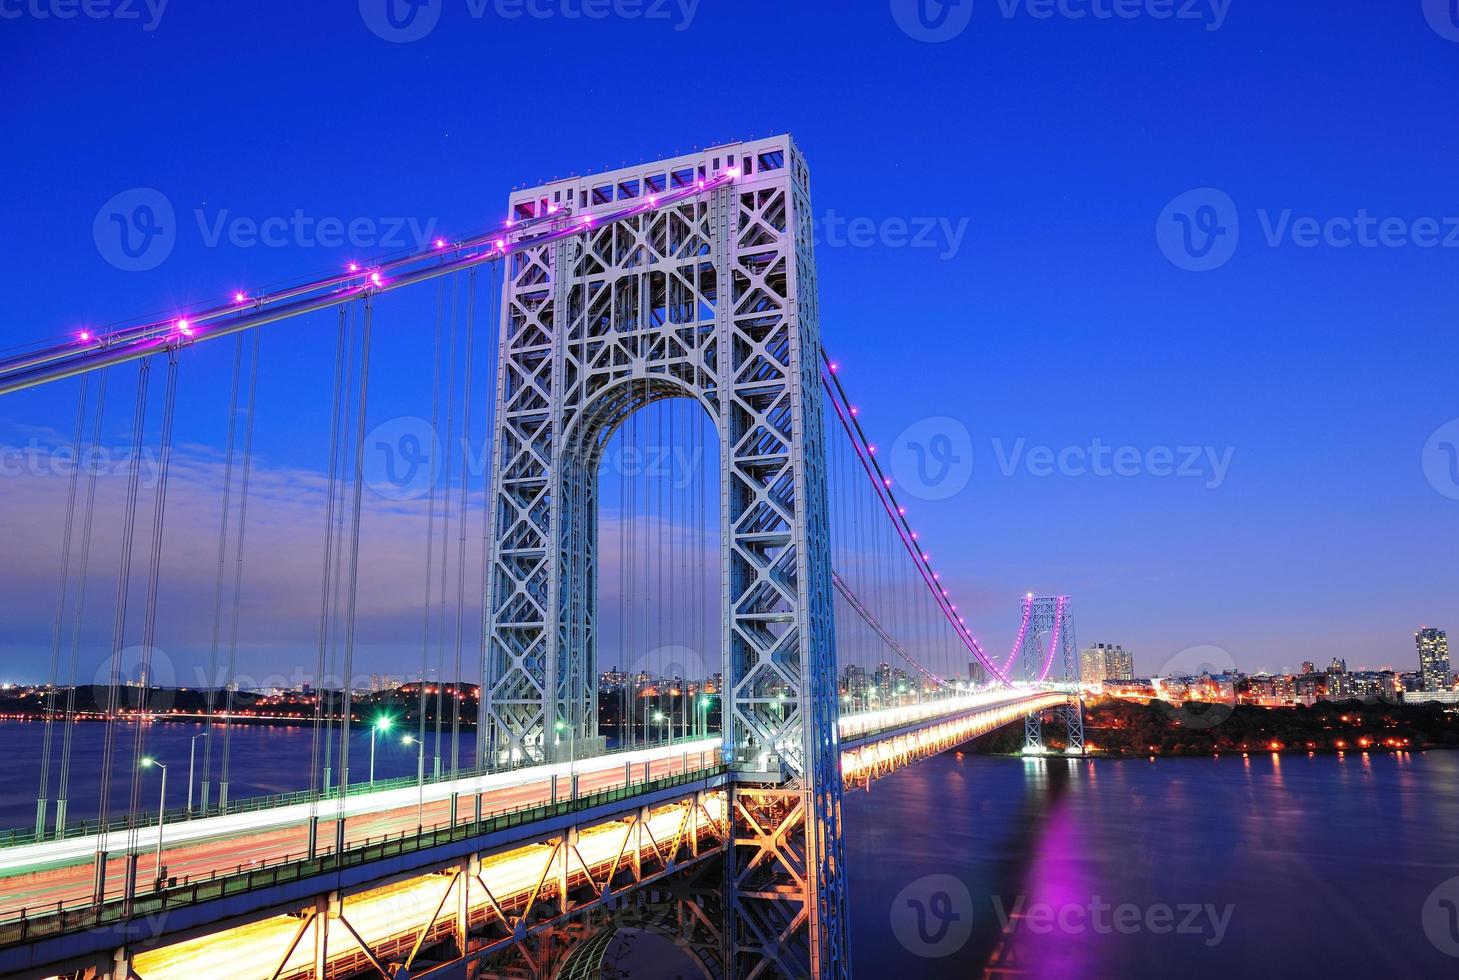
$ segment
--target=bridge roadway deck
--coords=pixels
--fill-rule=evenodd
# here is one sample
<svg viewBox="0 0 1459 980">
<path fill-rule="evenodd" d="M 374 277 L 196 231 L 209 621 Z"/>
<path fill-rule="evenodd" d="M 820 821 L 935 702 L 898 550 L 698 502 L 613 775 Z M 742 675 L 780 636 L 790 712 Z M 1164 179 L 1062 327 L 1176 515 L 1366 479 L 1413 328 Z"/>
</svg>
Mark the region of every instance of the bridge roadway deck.
<svg viewBox="0 0 1459 980">
<path fill-rule="evenodd" d="M 553 802 L 553 775 L 558 776 L 558 799 L 567 799 L 572 774 L 576 774 L 580 796 L 619 790 L 624 797 L 644 785 L 646 802 L 716 788 L 724 782 L 717 738 L 679 743 L 577 761 L 361 794 L 345 801 L 347 851 L 373 842 L 412 835 L 418 827 L 449 830 L 451 798 L 457 796 L 461 820 L 471 821 L 479 794 L 485 816 L 525 810 Z M 167 824 L 164 864 L 169 876 L 184 883 L 206 881 L 300 861 L 307 856 L 311 809 L 320 815 L 318 855 L 332 852 L 338 800 L 312 808 L 309 803 Z M 1063 696 L 1045 692 L 1003 691 L 845 715 L 839 725 L 847 780 L 871 770 L 889 771 L 935 751 L 949 739 L 964 740 L 1020 718 L 1029 709 L 1057 704 Z M 95 836 L 0 849 L 0 944 L 8 940 L 2 924 L 25 908 L 30 915 L 91 902 Z M 146 898 L 153 876 L 151 850 L 156 844 L 156 826 L 138 830 L 136 847 L 141 854 L 138 895 Z M 117 857 L 108 866 L 108 895 L 118 895 L 123 887 L 125 861 Z M 684 786 L 676 792 L 647 793 L 649 785 L 667 780 Z M 113 831 L 109 842 L 114 851 L 125 848 L 126 833 Z M 519 837 L 530 838 L 537 827 L 519 827 Z M 11 959 L 0 950 L 0 964 Z"/>
</svg>

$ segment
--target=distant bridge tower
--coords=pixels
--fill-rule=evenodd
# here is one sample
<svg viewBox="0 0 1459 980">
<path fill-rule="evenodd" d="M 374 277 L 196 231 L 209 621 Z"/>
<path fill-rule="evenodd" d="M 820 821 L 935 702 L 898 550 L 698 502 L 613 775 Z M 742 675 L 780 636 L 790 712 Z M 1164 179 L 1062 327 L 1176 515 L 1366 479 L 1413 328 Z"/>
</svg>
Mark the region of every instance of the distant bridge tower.
<svg viewBox="0 0 1459 980">
<path fill-rule="evenodd" d="M 1068 703 L 1054 710 L 1065 722 L 1068 735 L 1066 753 L 1083 756 L 1085 742 L 1083 705 L 1079 685 L 1076 639 L 1069 596 L 1037 597 L 1030 595 L 1024 601 L 1031 604 L 1031 613 L 1019 656 L 1024 681 L 1052 683 L 1068 688 Z M 1036 755 L 1045 753 L 1040 712 L 1026 716 L 1024 753 Z"/>
<path fill-rule="evenodd" d="M 597 474 L 601 455 L 615 430 L 644 405 L 670 397 L 696 400 L 716 424 L 721 450 L 722 617 L 724 752 L 737 771 L 728 793 L 734 836 L 728 867 L 730 919 L 726 949 L 731 973 L 829 978 L 849 976 L 840 817 L 841 801 L 825 449 L 819 371 L 819 321 L 807 167 L 793 140 L 785 135 L 520 191 L 509 198 L 514 219 L 561 216 L 531 229 L 543 243 L 508 258 L 503 292 L 485 662 L 487 740 L 494 758 L 550 758 L 555 732 L 572 733 L 575 745 L 596 741 Z M 590 219 L 641 198 L 654 209 L 609 227 L 594 227 Z M 665 206 L 661 199 L 702 182 L 706 191 Z"/>
</svg>

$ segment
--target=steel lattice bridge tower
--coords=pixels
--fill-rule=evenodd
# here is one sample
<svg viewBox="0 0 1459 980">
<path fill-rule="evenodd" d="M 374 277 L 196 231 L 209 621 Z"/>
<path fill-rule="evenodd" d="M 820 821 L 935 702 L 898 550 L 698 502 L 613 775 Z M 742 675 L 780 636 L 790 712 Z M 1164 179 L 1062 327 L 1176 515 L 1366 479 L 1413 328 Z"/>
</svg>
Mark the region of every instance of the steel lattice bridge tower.
<svg viewBox="0 0 1459 980">
<path fill-rule="evenodd" d="M 736 958 L 778 962 L 787 975 L 848 976 L 836 726 L 838 712 L 832 632 L 825 437 L 820 394 L 820 332 L 807 167 L 796 145 L 783 139 L 732 149 L 696 166 L 666 161 L 513 194 L 510 212 L 519 220 L 570 207 L 588 228 L 620 191 L 646 198 L 716 179 L 721 187 L 630 221 L 532 247 L 510 257 L 503 296 L 497 447 L 493 500 L 487 667 L 489 744 L 498 758 L 549 758 L 549 733 L 567 728 L 578 746 L 596 740 L 596 486 L 600 456 L 616 428 L 644 405 L 671 397 L 696 400 L 714 422 L 721 446 L 723 623 L 724 757 L 733 760 L 731 908 Z M 790 711 L 775 695 L 790 691 Z"/>
<path fill-rule="evenodd" d="M 80 980 L 169 980 L 227 973 L 299 980 L 361 975 L 592 976 L 612 935 L 611 915 L 639 916 L 689 949 L 707 977 L 850 977 L 842 793 L 1003 727 L 1024 723 L 1027 754 L 1044 753 L 1042 715 L 1053 710 L 1065 721 L 1068 755 L 1085 752 L 1070 599 L 1027 595 L 1013 649 L 995 660 L 972 635 L 822 343 L 807 166 L 793 139 L 780 135 L 518 191 L 500 228 L 270 292 L 236 291 L 225 304 L 72 339 L 0 361 L 0 396 L 78 379 L 75 453 L 102 441 L 102 395 L 137 369 L 130 451 L 150 449 L 147 376 L 164 365 L 159 476 L 150 489 L 127 474 L 109 670 L 98 675 L 110 756 L 118 724 L 134 727 L 130 809 L 108 808 L 112 766 L 103 764 L 97 821 L 66 821 L 72 712 L 51 683 L 35 830 L 0 839 L 0 974 Z M 213 618 L 215 656 L 232 594 L 230 650 L 236 652 L 260 339 L 271 325 L 327 315 L 337 334 L 321 539 L 316 676 L 354 662 L 372 333 L 420 320 L 388 302 L 436 281 L 436 401 L 446 374 L 445 417 L 453 418 L 458 318 L 465 326 L 463 441 L 469 447 L 477 279 L 501 286 L 490 358 L 492 453 L 480 486 L 483 533 L 479 650 L 465 639 L 467 464 L 443 495 L 459 492 L 454 604 L 447 598 L 447 528 L 441 528 L 440 603 L 432 607 L 433 495 L 427 520 L 424 650 L 437 612 L 440 654 L 481 661 L 475 767 L 444 760 L 438 698 L 434 775 L 426 776 L 424 651 L 415 779 L 375 785 L 375 727 L 369 732 L 369 785 L 351 774 L 351 741 L 363 744 L 346 683 L 338 721 L 315 699 L 311 789 L 268 799 L 229 799 L 227 750 L 213 798 L 205 746 L 200 810 L 189 805 L 169 816 L 165 762 L 146 754 L 147 685 L 128 712 L 118 655 L 139 630 L 126 616 L 133 577 L 142 596 L 141 649 L 152 650 L 167 543 L 163 534 L 178 373 L 196 345 L 234 336 L 225 475 L 233 472 L 238 422 L 242 480 L 234 507 L 224 475 Z M 721 726 L 637 740 L 634 719 L 612 752 L 600 724 L 599 470 L 612 439 L 639 410 L 671 398 L 696 405 L 719 442 L 717 659 Z M 67 504 L 52 664 L 65 661 L 64 622 L 82 622 L 71 579 L 84 595 L 95 485 L 71 480 Z M 162 769 L 160 806 L 143 808 L 140 764 Z M 152 496 L 147 561 L 132 562 L 133 533 Z M 201 717 L 228 743 L 231 698 Z M 68 732 L 56 766 L 49 755 L 53 726 Z M 672 924 L 643 910 L 661 900 L 678 911 Z M 246 839 L 254 864 L 233 864 L 233 847 Z M 446 642 L 446 607 L 456 609 L 454 639 Z M 226 591 L 223 557 L 237 541 Z M 438 350 L 449 322 L 450 357 Z"/>
<path fill-rule="evenodd" d="M 1028 683 L 1047 683 L 1051 679 L 1068 692 L 1068 702 L 1056 709 L 1057 716 L 1064 722 L 1067 733 L 1066 754 L 1083 756 L 1085 743 L 1083 703 L 1077 684 L 1077 647 L 1070 600 L 1068 596 L 1036 597 L 1030 594 L 1025 597 L 1023 626 L 1020 631 L 1018 653 L 1024 681 Z M 1042 712 L 1031 712 L 1025 719 L 1025 754 L 1042 755 L 1045 751 L 1042 729 Z"/>
</svg>

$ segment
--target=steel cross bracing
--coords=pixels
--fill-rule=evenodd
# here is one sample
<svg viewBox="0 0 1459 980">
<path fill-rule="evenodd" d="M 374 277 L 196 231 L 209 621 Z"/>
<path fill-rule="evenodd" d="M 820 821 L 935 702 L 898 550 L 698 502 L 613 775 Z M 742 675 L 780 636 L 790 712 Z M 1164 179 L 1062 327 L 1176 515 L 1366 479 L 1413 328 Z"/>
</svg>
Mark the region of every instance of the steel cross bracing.
<svg viewBox="0 0 1459 980">
<path fill-rule="evenodd" d="M 820 338 L 807 167 L 792 140 L 785 135 L 513 194 L 512 213 L 526 218 L 569 203 L 587 218 L 615 199 L 652 197 L 682 182 L 720 180 L 717 189 L 572 238 L 532 243 L 509 259 L 503 296 L 485 665 L 488 742 L 496 758 L 547 758 L 550 732 L 569 729 L 574 746 L 597 738 L 592 707 L 597 673 L 594 619 L 597 466 L 606 441 L 633 412 L 656 400 L 679 397 L 697 400 L 717 427 L 721 449 L 724 720 L 723 751 L 741 773 L 730 789 L 734 844 L 730 852 L 728 958 L 744 976 L 848 976 L 840 822 L 841 784 L 835 734 L 837 715 L 824 435 L 819 385 Z"/>
</svg>

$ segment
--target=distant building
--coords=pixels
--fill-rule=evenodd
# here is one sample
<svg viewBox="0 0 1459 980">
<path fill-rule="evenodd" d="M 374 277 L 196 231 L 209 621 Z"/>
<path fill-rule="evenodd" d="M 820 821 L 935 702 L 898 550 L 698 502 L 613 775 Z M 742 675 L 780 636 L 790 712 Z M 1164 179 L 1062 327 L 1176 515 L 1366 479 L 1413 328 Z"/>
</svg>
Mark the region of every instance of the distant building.
<svg viewBox="0 0 1459 980">
<path fill-rule="evenodd" d="M 1316 671 L 1314 662 L 1310 661 L 1304 661 L 1301 666 L 1301 673 L 1305 675 L 1314 674 Z"/>
<path fill-rule="evenodd" d="M 1108 680 L 1130 680 L 1134 678 L 1133 661 L 1132 653 L 1117 645 L 1109 645 L 1101 643 L 1080 651 L 1080 678 L 1084 684 L 1100 684 Z"/>
<path fill-rule="evenodd" d="M 1334 657 L 1331 662 L 1329 674 L 1343 674 L 1347 673 L 1347 667 L 1345 659 Z"/>
<path fill-rule="evenodd" d="M 1433 628 L 1425 627 L 1414 635 L 1419 654 L 1419 670 L 1422 677 L 1423 690 L 1427 692 L 1447 691 L 1452 689 L 1452 672 L 1449 654 L 1446 631 Z"/>
</svg>

